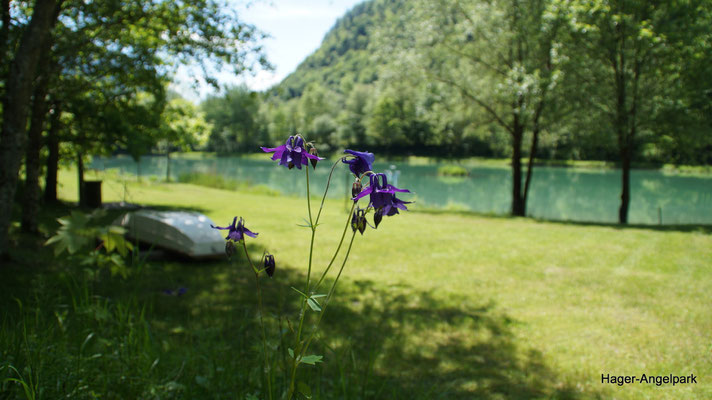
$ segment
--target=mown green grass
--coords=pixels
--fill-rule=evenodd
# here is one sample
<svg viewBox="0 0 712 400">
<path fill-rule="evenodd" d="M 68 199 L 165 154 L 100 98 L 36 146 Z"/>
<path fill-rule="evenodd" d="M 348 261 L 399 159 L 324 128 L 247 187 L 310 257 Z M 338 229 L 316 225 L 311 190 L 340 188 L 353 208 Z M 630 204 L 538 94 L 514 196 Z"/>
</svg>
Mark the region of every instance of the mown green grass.
<svg viewBox="0 0 712 400">
<path fill-rule="evenodd" d="M 417 203 L 410 212 L 384 219 L 379 228 L 357 236 L 345 274 L 322 326 L 322 335 L 314 351 L 326 357 L 318 367 L 303 367 L 301 380 L 309 381 L 317 398 L 459 399 L 484 398 L 712 398 L 712 299 L 712 238 L 709 227 L 634 227 L 550 222 L 459 213 L 417 211 Z M 107 398 L 241 398 L 260 391 L 260 360 L 252 276 L 242 258 L 233 265 L 223 262 L 149 262 L 140 278 L 123 282 L 107 277 L 90 285 L 75 307 L 68 288 L 84 281 L 47 259 L 45 266 L 31 260 L 32 252 L 20 249 L 22 257 L 5 273 L 14 275 L 3 294 L 3 357 L 25 375 L 36 370 L 46 393 L 64 393 L 62 383 L 72 387 L 76 397 L 91 397 L 92 391 Z M 308 230 L 299 226 L 307 215 L 304 199 L 220 190 L 186 184 L 128 183 L 127 201 L 157 206 L 198 209 L 222 225 L 236 215 L 244 217 L 249 228 L 261 234 L 250 249 L 258 256 L 266 248 L 277 258 L 277 274 L 266 285 L 270 344 L 278 354 L 285 354 L 279 331 L 295 320 L 298 296 L 289 286 L 303 287 L 309 241 Z M 327 201 L 316 244 L 315 269 L 320 272 L 337 243 L 347 215 L 342 201 Z M 697 375 L 698 384 L 672 387 L 637 383 L 621 387 L 601 383 L 601 374 L 642 375 Z M 122 182 L 104 181 L 104 201 L 124 200 Z M 62 199 L 76 201 L 76 187 L 70 174 L 63 174 Z M 186 296 L 163 296 L 161 289 L 187 286 Z M 15 396 L 20 388 L 7 381 L 2 388 Z M 24 302 L 20 314 L 12 296 Z M 5 367 L 3 376 L 15 376 Z M 63 317 L 66 328 L 57 327 Z"/>
</svg>

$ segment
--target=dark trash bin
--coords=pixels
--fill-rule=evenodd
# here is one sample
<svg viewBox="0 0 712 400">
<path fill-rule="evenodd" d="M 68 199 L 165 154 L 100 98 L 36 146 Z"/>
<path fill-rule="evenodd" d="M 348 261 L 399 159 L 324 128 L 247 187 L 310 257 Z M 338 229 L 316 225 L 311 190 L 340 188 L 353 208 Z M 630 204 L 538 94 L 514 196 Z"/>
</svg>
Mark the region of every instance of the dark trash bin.
<svg viewBox="0 0 712 400">
<path fill-rule="evenodd" d="M 84 181 L 84 192 L 86 199 L 86 206 L 90 208 L 97 208 L 101 207 L 102 203 L 101 188 L 102 181 Z"/>
</svg>

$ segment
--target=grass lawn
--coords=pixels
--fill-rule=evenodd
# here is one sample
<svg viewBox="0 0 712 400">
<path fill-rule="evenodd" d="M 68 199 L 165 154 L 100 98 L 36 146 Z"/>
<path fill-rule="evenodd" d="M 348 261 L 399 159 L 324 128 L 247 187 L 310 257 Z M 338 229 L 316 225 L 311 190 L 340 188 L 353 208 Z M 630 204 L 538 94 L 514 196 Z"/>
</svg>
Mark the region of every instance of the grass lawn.
<svg viewBox="0 0 712 400">
<path fill-rule="evenodd" d="M 310 383 L 315 398 L 441 399 L 560 398 L 677 398 L 712 399 L 712 237 L 710 227 L 633 227 L 568 223 L 419 210 L 416 203 L 410 212 L 386 218 L 378 228 L 356 237 L 348 264 L 324 321 L 314 352 L 325 356 L 322 364 L 301 367 L 301 379 Z M 70 393 L 72 398 L 243 398 L 253 393 L 261 398 L 259 329 L 255 317 L 254 278 L 242 258 L 232 265 L 227 262 L 148 262 L 140 278 L 83 280 L 75 267 L 59 268 L 48 253 L 35 250 L 30 239 L 22 238 L 14 263 L 4 270 L 0 304 L 3 310 L 0 340 L 0 377 L 33 377 L 43 398 Z M 126 183 L 110 179 L 104 182 L 104 201 L 126 200 L 140 204 L 200 210 L 221 226 L 237 215 L 244 217 L 248 228 L 260 233 L 250 249 L 257 257 L 267 248 L 277 259 L 276 277 L 265 282 L 269 345 L 283 358 L 288 345 L 283 339 L 297 316 L 298 295 L 289 287 L 304 287 L 309 241 L 308 229 L 297 226 L 307 216 L 304 199 L 245 192 L 238 193 L 186 184 Z M 346 217 L 343 201 L 327 201 L 316 241 L 315 268 L 320 273 L 338 242 Z M 677 386 L 634 383 L 621 386 L 601 382 L 601 375 L 697 375 L 697 383 Z M 59 195 L 66 201 L 77 201 L 73 174 L 64 171 Z M 21 385 L 6 380 L 0 387 L 0 398 L 24 397 Z M 162 290 L 182 286 L 189 290 L 181 297 L 163 295 Z M 284 373 L 276 366 L 278 384 Z"/>
</svg>

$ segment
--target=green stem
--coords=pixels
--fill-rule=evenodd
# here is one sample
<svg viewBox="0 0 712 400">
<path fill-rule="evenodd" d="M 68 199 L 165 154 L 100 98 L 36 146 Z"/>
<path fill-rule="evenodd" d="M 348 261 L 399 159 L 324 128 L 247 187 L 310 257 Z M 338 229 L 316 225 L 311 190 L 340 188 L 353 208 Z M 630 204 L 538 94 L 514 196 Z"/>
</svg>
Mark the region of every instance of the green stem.
<svg viewBox="0 0 712 400">
<path fill-rule="evenodd" d="M 333 164 L 328 177 L 326 186 L 321 202 L 318 214 L 317 215 L 315 223 L 318 225 L 318 224 L 325 200 L 326 197 L 329 189 L 330 183 L 335 167 L 339 164 L 340 160 L 338 160 Z"/>
<path fill-rule="evenodd" d="M 316 227 L 313 221 L 310 202 L 310 191 L 309 170 L 308 165 L 305 167 L 306 175 L 307 197 L 308 211 L 311 230 L 312 231 L 311 238 L 309 255 L 308 268 L 307 280 L 305 294 L 309 295 L 310 283 L 310 277 L 312 264 L 313 250 L 313 246 L 315 237 Z"/>
<path fill-rule="evenodd" d="M 268 392 L 269 399 L 272 400 L 272 385 L 271 387 L 272 375 L 271 367 L 269 360 L 266 343 L 266 334 L 263 319 L 263 315 L 262 296 L 259 275 L 259 270 L 256 269 L 248 253 L 245 241 L 243 239 L 242 242 L 246 257 L 252 268 L 255 274 L 258 298 L 258 305 L 259 319 L 261 328 L 264 359 L 264 368 L 266 368 Z"/>
<path fill-rule="evenodd" d="M 330 289 L 328 294 L 325 299 L 325 300 L 315 326 L 305 344 L 303 351 L 298 355 L 303 356 L 308 350 L 309 346 L 313 339 L 327 308 L 331 298 L 334 292 L 339 279 L 343 271 L 351 251 L 352 245 L 355 237 L 356 231 L 354 231 L 348 247 L 347 251 L 340 269 L 335 280 Z"/>
<path fill-rule="evenodd" d="M 330 185 L 331 179 L 336 166 L 339 162 L 339 159 L 332 165 L 316 219 L 317 220 L 313 220 L 310 201 L 310 191 L 309 170 L 307 165 L 306 168 L 307 200 L 309 219 L 312 232 L 310 243 L 308 268 L 306 288 L 304 294 L 310 296 L 311 273 L 313 256 L 313 251 L 315 235 L 316 230 Z M 306 314 L 307 298 L 303 298 L 300 310 L 300 319 L 295 342 L 295 354 L 301 354 L 301 336 L 303 329 Z M 298 366 L 297 356 L 292 360 L 292 371 L 287 399 L 291 399 L 294 393 L 296 373 Z M 334 255 L 326 270 L 315 287 L 321 283 L 341 248 L 354 206 L 352 206 L 345 228 L 335 254 Z"/>
<path fill-rule="evenodd" d="M 306 179 L 307 201 L 311 233 L 311 237 L 309 250 L 308 269 L 306 285 L 304 293 L 309 296 L 311 268 L 312 267 L 313 251 L 316 228 L 312 217 L 310 195 L 310 189 L 309 170 L 308 165 L 305 167 Z M 303 328 L 306 311 L 307 299 L 303 297 L 300 309 L 300 319 L 295 340 L 295 354 L 299 354 L 301 350 L 301 335 Z M 298 364 L 296 356 L 292 361 L 292 371 L 287 399 L 291 399 L 294 392 L 294 388 L 296 375 Z"/>
<path fill-rule="evenodd" d="M 316 285 L 314 287 L 315 292 L 325 278 L 337 256 L 343 243 L 344 238 L 351 221 L 353 211 L 356 205 L 356 202 L 353 202 L 351 209 L 348 215 L 340 241 L 335 252 L 326 269 L 325 269 Z"/>
</svg>

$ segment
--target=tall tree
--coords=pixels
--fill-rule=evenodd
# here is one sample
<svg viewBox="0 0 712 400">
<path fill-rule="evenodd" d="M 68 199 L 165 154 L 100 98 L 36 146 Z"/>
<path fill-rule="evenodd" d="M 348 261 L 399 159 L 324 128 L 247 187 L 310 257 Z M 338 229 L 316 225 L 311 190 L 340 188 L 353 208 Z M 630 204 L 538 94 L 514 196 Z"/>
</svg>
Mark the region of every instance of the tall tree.
<svg viewBox="0 0 712 400">
<path fill-rule="evenodd" d="M 28 139 L 25 158 L 25 182 L 23 194 L 21 226 L 23 231 L 33 233 L 37 232 L 37 216 L 40 200 L 39 178 L 40 174 L 40 152 L 42 145 L 42 134 L 45 128 L 45 117 L 49 110 L 48 92 L 49 78 L 48 70 L 54 66 L 49 59 L 50 52 L 44 52 L 41 57 L 38 77 L 34 88 L 28 133 Z"/>
<path fill-rule="evenodd" d="M 24 149 L 28 110 L 39 60 L 42 53 L 47 52 L 51 44 L 51 31 L 60 11 L 62 0 L 35 0 L 31 18 L 12 57 L 5 81 L 5 92 L 2 100 L 3 110 L 2 128 L 0 139 L 0 257 L 4 256 L 7 251 L 8 243 L 8 234 L 20 166 Z"/>
<path fill-rule="evenodd" d="M 540 133 L 552 119 L 546 117 L 557 81 L 561 73 L 555 49 L 557 45 L 557 34 L 560 23 L 559 11 L 551 7 L 549 0 L 502 0 L 463 2 L 447 0 L 423 3 L 416 9 L 423 14 L 419 19 L 425 21 L 424 28 L 410 27 L 418 34 L 415 44 L 417 50 L 423 55 L 421 64 L 431 78 L 455 88 L 465 100 L 479 111 L 480 124 L 495 126 L 509 134 L 511 142 L 512 195 L 511 215 L 526 216 L 526 203 L 532 178 L 533 162 L 537 152 Z M 530 138 L 527 171 L 523 180 L 521 160 L 524 154 L 525 136 Z"/>
<path fill-rule="evenodd" d="M 604 128 L 614 131 L 621 165 L 621 192 L 618 219 L 620 223 L 627 223 L 631 196 L 631 165 L 642 144 L 659 132 L 661 112 L 670 109 L 667 105 L 682 101 L 680 76 L 684 74 L 686 62 L 681 56 L 691 46 L 698 46 L 700 30 L 687 28 L 699 26 L 699 17 L 709 14 L 709 2 L 701 1 L 597 0 L 567 0 L 560 2 L 560 6 L 568 11 L 572 38 L 566 50 L 579 72 L 574 78 L 582 91 L 586 113 L 592 113 L 605 123 Z M 692 121 L 678 112 L 677 130 L 682 130 Z M 708 40 L 705 48 L 708 53 L 712 50 Z"/>
<path fill-rule="evenodd" d="M 224 94 L 209 97 L 200 104 L 205 115 L 205 119 L 212 124 L 210 139 L 210 148 L 220 153 L 240 151 L 254 151 L 265 138 L 260 137 L 261 132 L 257 123 L 259 107 L 259 95 L 243 87 L 238 86 L 227 89 Z"/>
<path fill-rule="evenodd" d="M 207 143 L 209 134 L 211 128 L 210 124 L 206 122 L 203 112 L 198 109 L 194 104 L 178 96 L 174 97 L 176 98 L 171 99 L 162 114 L 161 123 L 158 134 L 158 149 L 166 154 L 166 181 L 170 181 L 170 156 L 171 152 L 192 150 Z"/>
<path fill-rule="evenodd" d="M 45 45 L 46 52 L 51 50 L 51 58 L 60 66 L 44 76 L 53 104 L 60 105 L 65 117 L 58 116 L 51 132 L 55 134 L 60 121 L 65 133 L 60 137 L 72 139 L 79 165 L 84 154 L 109 151 L 118 147 L 124 148 L 136 156 L 153 146 L 160 135 L 155 136 L 164 104 L 165 86 L 176 65 L 189 64 L 203 71 L 202 77 L 213 83 L 211 76 L 227 64 L 237 74 L 256 62 L 266 64 L 258 42 L 261 36 L 252 26 L 242 22 L 225 0 L 200 0 L 178 3 L 159 0 L 146 1 L 130 0 L 119 2 L 91 2 L 67 0 L 57 27 L 52 35 L 50 27 L 41 32 L 34 27 L 48 1 L 38 0 L 30 23 L 23 27 L 25 19 L 19 18 L 10 33 L 24 33 L 20 46 L 7 46 L 7 40 L 0 50 L 18 47 L 18 62 L 37 52 L 28 46 L 44 37 L 55 38 L 53 46 Z M 17 141 L 5 140 L 5 126 L 13 120 L 27 120 L 27 114 L 10 113 L 15 110 L 5 106 L 2 149 L 14 149 L 16 157 L 2 157 L 3 162 L 14 163 L 10 168 L 4 168 L 0 180 L 0 204 L 10 210 L 14 194 L 14 182 L 6 183 L 5 176 L 16 176 L 25 144 L 21 134 L 27 122 L 15 122 Z M 30 76 L 26 90 L 31 91 L 35 73 L 26 67 L 37 64 L 35 59 L 23 68 L 10 70 L 3 83 L 9 98 L 15 91 L 11 84 L 28 81 L 11 76 L 19 70 Z M 0 210 L 0 253 L 4 252 L 10 213 Z M 14 36 L 6 34 L 8 7 L 2 2 L 2 38 Z M 30 214 L 35 213 L 37 202 L 33 200 L 26 208 L 28 226 L 32 226 Z M 56 185 L 56 163 L 52 161 L 47 182 Z M 58 135 L 52 135 L 51 160 L 56 160 Z M 32 148 L 27 150 L 33 166 L 38 142 L 34 139 Z M 37 185 L 36 174 L 27 175 L 29 188 Z M 36 127 L 44 126 L 42 116 L 38 114 Z M 46 188 L 46 194 L 52 197 L 53 188 Z M 54 7 L 54 22 L 60 7 Z M 15 100 L 6 103 L 19 107 Z M 13 187 L 11 194 L 3 188 Z"/>
</svg>

